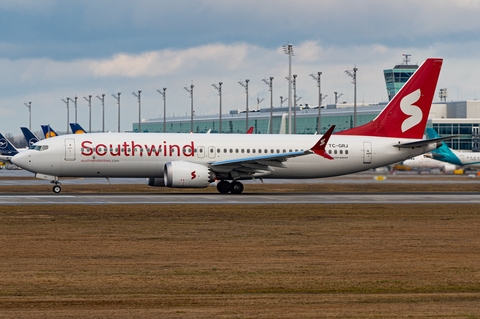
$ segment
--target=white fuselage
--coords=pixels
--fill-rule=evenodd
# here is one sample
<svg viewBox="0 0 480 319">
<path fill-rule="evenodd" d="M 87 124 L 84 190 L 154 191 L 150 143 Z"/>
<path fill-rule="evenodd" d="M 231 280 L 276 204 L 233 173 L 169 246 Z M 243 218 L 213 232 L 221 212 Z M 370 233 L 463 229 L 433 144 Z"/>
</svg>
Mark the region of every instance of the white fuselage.
<svg viewBox="0 0 480 319">
<path fill-rule="evenodd" d="M 465 152 L 455 151 L 451 151 L 457 156 L 460 161 L 464 166 L 477 169 L 480 168 L 480 153 L 476 152 Z"/>
<path fill-rule="evenodd" d="M 78 135 L 72 134 L 47 139 L 36 143 L 36 148 L 18 154 L 13 160 L 15 164 L 31 172 L 61 177 L 163 177 L 164 164 L 168 162 L 183 161 L 201 164 L 208 166 L 213 162 L 308 150 L 320 139 L 319 135 L 282 135 L 192 134 L 138 133 L 94 133 Z M 276 167 L 261 177 L 268 178 L 316 178 L 348 174 L 391 164 L 428 152 L 436 147 L 435 143 L 415 148 L 398 148 L 393 145 L 417 141 L 410 139 L 360 136 L 332 135 L 325 149 L 333 157 L 333 161 L 314 154 L 290 158 L 284 163 L 286 167 Z"/>
<path fill-rule="evenodd" d="M 455 165 L 430 158 L 423 155 L 420 155 L 404 161 L 403 162 L 402 164 L 411 168 L 422 169 L 441 169 L 445 171 L 452 171 L 456 169 L 456 165 Z"/>
</svg>

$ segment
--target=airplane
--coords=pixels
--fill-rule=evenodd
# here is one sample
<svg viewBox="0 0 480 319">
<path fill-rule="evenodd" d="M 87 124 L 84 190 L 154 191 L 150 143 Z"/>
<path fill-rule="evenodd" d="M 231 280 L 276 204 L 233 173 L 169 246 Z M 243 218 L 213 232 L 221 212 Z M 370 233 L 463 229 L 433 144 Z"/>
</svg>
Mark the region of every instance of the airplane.
<svg viewBox="0 0 480 319">
<path fill-rule="evenodd" d="M 454 150 L 450 149 L 443 141 L 438 149 L 432 151 L 431 154 L 432 158 L 439 161 L 446 162 L 451 164 L 473 168 L 480 168 L 480 153 L 476 152 L 461 152 Z M 439 136 L 437 132 L 432 128 L 426 128 L 428 138 L 438 138 Z"/>
<path fill-rule="evenodd" d="M 423 135 L 443 61 L 439 58 L 428 58 L 417 70 L 375 119 L 364 125 L 333 134 L 333 126 L 323 136 L 290 134 L 286 135 L 147 133 L 97 133 L 64 135 L 36 142 L 35 148 L 15 155 L 11 160 L 14 164 L 34 173 L 37 178 L 49 180 L 54 184 L 52 192 L 61 193 L 59 179 L 65 177 L 100 177 L 104 178 L 127 177 L 146 177 L 149 186 L 163 186 L 177 188 L 201 188 L 209 186 L 213 182 L 217 182 L 217 190 L 221 193 L 241 194 L 245 188 L 240 180 L 262 179 L 306 179 L 345 175 L 392 164 L 433 150 L 440 146 L 440 142 L 451 137 L 424 140 Z"/>
<path fill-rule="evenodd" d="M 87 133 L 82 127 L 79 123 L 70 123 L 70 126 L 73 134 L 83 134 Z"/>
<path fill-rule="evenodd" d="M 21 127 L 22 132 L 26 140 L 29 147 L 31 146 L 40 140 L 29 128 L 25 127 Z"/>
<path fill-rule="evenodd" d="M 51 125 L 41 125 L 42 130 L 45 138 L 46 139 L 57 136 L 59 135 L 49 126 Z"/>
<path fill-rule="evenodd" d="M 430 170 L 431 169 L 437 169 L 441 170 L 445 172 L 452 172 L 456 169 L 456 165 L 445 162 L 439 161 L 428 156 L 431 154 L 423 154 L 425 155 L 420 155 L 404 161 L 400 164 L 415 169 L 426 169 Z"/>
</svg>

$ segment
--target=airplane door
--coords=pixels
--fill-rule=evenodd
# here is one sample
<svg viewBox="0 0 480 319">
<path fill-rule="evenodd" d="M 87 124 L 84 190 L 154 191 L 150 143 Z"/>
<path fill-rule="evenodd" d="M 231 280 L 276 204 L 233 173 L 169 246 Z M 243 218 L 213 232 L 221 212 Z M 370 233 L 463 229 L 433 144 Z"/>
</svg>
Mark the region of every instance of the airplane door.
<svg viewBox="0 0 480 319">
<path fill-rule="evenodd" d="M 197 150 L 197 157 L 200 158 L 204 158 L 205 156 L 205 150 L 203 146 L 199 146 Z"/>
<path fill-rule="evenodd" d="M 65 160 L 68 161 L 75 161 L 75 140 L 71 138 L 67 138 L 69 139 L 65 139 Z"/>
<path fill-rule="evenodd" d="M 364 145 L 363 150 L 363 163 L 366 164 L 371 164 L 372 158 L 372 147 L 371 142 L 364 142 L 363 145 Z"/>
<path fill-rule="evenodd" d="M 211 158 L 215 158 L 216 156 L 216 148 L 212 146 L 209 146 L 208 151 L 208 157 Z"/>
</svg>

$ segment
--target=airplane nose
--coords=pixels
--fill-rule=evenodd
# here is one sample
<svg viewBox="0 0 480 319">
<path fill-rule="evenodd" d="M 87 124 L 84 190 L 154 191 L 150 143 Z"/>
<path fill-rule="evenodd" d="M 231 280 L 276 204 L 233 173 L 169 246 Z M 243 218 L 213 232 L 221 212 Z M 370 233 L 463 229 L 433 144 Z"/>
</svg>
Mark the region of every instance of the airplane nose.
<svg viewBox="0 0 480 319">
<path fill-rule="evenodd" d="M 20 152 L 11 158 L 11 162 L 15 165 L 22 168 L 27 168 L 25 167 L 27 155 L 25 153 L 27 152 Z"/>
</svg>

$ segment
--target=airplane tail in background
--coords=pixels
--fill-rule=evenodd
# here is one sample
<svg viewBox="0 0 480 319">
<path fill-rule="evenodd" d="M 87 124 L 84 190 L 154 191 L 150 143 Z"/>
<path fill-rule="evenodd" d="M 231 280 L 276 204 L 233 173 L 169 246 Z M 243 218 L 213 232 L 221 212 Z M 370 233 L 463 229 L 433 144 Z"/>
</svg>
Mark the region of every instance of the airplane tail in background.
<svg viewBox="0 0 480 319">
<path fill-rule="evenodd" d="M 41 125 L 42 130 L 45 138 L 48 138 L 58 136 L 58 134 L 49 126 L 51 125 Z"/>
<path fill-rule="evenodd" d="M 21 127 L 22 132 L 26 140 L 29 147 L 39 141 L 39 139 L 29 128 L 25 127 Z"/>
<path fill-rule="evenodd" d="M 18 151 L 14 145 L 2 134 L 0 132 L 0 153 L 1 155 L 5 155 L 12 156 L 18 153 Z"/>
<path fill-rule="evenodd" d="M 71 129 L 74 134 L 83 134 L 87 133 L 81 126 L 80 124 L 76 123 L 70 123 L 70 125 Z"/>
<path fill-rule="evenodd" d="M 440 58 L 428 58 L 417 70 L 376 118 L 367 124 L 336 133 L 336 135 L 356 135 L 386 137 L 401 138 L 422 139 L 433 99 L 443 60 Z"/>
<path fill-rule="evenodd" d="M 432 158 L 438 160 L 460 166 L 464 165 L 455 153 L 447 146 L 445 142 L 442 141 L 440 147 L 432 151 L 431 150 L 432 156 Z M 430 139 L 438 138 L 440 137 L 436 131 L 432 128 L 426 128 L 427 136 Z"/>
</svg>

